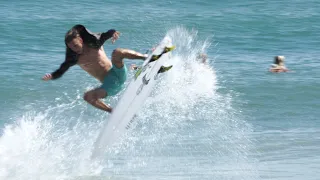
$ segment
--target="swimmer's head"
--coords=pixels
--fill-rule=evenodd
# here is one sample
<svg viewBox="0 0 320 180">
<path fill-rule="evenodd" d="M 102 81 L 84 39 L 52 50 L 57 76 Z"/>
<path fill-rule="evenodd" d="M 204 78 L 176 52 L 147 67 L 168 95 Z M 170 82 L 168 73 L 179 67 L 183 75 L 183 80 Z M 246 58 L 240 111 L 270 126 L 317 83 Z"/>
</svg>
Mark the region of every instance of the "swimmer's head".
<svg viewBox="0 0 320 180">
<path fill-rule="evenodd" d="M 207 59 L 207 55 L 204 53 L 199 53 L 197 57 L 197 60 L 198 58 L 201 62 L 202 63 L 206 63 Z"/>
<path fill-rule="evenodd" d="M 284 56 L 275 56 L 274 60 L 274 64 L 276 64 L 280 66 L 284 66 L 284 62 L 285 58 Z"/>
</svg>

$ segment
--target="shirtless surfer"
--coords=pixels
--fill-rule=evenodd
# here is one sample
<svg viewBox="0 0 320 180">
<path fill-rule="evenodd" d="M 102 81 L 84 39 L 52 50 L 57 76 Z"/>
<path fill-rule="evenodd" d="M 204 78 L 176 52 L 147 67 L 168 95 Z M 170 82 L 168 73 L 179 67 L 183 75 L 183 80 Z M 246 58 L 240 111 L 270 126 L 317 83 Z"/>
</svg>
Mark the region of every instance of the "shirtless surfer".
<svg viewBox="0 0 320 180">
<path fill-rule="evenodd" d="M 119 37 L 120 33 L 112 28 L 106 32 L 100 33 L 92 33 L 82 25 L 76 25 L 67 32 L 65 37 L 66 51 L 66 56 L 65 61 L 61 64 L 60 68 L 53 72 L 45 75 L 42 79 L 45 81 L 56 79 L 60 77 L 72 66 L 77 64 L 84 70 L 103 84 L 99 87 L 89 91 L 84 94 L 84 100 L 97 108 L 112 113 L 112 108 L 100 100 L 104 97 L 116 95 L 122 88 L 127 76 L 127 69 L 124 63 L 124 58 L 131 59 L 138 59 L 145 60 L 146 56 L 145 55 L 135 51 L 127 49 L 117 48 L 112 52 L 111 61 L 107 57 L 103 47 L 105 41 L 111 38 L 113 44 Z"/>
</svg>

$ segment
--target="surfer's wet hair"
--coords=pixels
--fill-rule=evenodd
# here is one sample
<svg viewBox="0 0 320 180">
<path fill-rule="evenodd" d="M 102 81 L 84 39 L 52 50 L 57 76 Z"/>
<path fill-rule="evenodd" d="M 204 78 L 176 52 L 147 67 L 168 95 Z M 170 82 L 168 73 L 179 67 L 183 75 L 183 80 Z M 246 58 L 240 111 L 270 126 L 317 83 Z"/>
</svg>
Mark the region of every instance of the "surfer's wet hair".
<svg viewBox="0 0 320 180">
<path fill-rule="evenodd" d="M 65 38 L 65 42 L 66 44 L 70 42 L 74 39 L 78 37 L 80 37 L 80 33 L 79 32 L 76 28 L 73 28 L 71 29 L 66 33 Z"/>
</svg>

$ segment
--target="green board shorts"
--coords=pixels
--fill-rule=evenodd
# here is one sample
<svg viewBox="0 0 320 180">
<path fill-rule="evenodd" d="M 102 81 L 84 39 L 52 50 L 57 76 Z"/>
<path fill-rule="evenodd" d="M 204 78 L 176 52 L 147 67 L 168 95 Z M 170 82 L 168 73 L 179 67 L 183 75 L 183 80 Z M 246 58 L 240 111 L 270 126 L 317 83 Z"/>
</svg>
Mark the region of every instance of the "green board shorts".
<svg viewBox="0 0 320 180">
<path fill-rule="evenodd" d="M 127 69 L 125 65 L 121 68 L 117 68 L 117 67 L 113 65 L 113 66 L 108 73 L 104 78 L 102 85 L 99 87 L 101 88 L 105 90 L 106 90 L 108 96 L 112 96 L 117 94 L 118 93 L 122 90 L 124 86 L 124 82 L 126 81 L 127 75 Z"/>
</svg>

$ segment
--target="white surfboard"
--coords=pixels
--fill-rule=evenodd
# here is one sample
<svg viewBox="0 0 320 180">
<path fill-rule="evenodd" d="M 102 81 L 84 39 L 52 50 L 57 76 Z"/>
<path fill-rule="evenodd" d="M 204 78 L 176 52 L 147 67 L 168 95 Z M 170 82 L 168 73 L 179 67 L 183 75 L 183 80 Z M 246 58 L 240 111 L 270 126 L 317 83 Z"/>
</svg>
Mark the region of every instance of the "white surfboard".
<svg viewBox="0 0 320 180">
<path fill-rule="evenodd" d="M 125 91 L 118 103 L 111 114 L 109 119 L 105 123 L 94 145 L 93 153 L 92 154 L 92 159 L 100 156 L 103 151 L 110 147 L 116 142 L 118 142 L 120 137 L 129 130 L 130 130 L 131 126 L 134 121 L 134 116 L 142 106 L 147 98 L 150 94 L 153 87 L 155 85 L 159 70 L 162 66 L 169 58 L 169 53 L 162 53 L 166 47 L 172 47 L 172 43 L 170 37 L 165 37 L 148 58 L 144 62 L 141 68 L 137 72 Z M 158 55 L 162 54 L 158 60 L 151 62 L 154 56 L 152 55 Z"/>
</svg>

